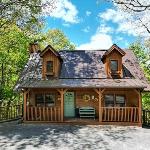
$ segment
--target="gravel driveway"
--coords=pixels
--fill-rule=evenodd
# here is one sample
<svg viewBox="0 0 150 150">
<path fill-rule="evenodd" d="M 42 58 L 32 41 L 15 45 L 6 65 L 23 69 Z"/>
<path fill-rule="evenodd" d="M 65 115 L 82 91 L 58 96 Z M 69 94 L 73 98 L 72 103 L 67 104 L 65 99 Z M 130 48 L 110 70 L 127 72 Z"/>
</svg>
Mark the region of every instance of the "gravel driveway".
<svg viewBox="0 0 150 150">
<path fill-rule="evenodd" d="M 66 125 L 61 125 L 39 124 L 18 124 L 15 122 L 11 123 L 0 123 L 0 150 L 34 150 L 38 149 L 43 150 L 150 150 L 150 129 L 135 127 L 130 127 L 108 126 L 88 126 Z"/>
</svg>

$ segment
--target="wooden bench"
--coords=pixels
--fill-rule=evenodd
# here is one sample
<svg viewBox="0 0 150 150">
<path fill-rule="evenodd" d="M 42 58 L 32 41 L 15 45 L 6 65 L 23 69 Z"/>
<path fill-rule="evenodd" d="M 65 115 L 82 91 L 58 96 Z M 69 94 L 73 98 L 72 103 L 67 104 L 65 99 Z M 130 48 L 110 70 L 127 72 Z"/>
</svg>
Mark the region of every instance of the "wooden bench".
<svg viewBox="0 0 150 150">
<path fill-rule="evenodd" d="M 95 108 L 91 107 L 82 107 L 80 108 L 79 109 L 79 114 L 80 118 L 94 118 L 95 121 Z"/>
</svg>

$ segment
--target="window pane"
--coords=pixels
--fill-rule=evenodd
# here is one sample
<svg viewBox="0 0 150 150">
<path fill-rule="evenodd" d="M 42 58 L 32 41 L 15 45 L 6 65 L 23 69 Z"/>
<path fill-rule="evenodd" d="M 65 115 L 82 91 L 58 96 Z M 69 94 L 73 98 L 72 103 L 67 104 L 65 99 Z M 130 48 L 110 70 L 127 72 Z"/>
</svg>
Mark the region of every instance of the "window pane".
<svg viewBox="0 0 150 150">
<path fill-rule="evenodd" d="M 53 61 L 47 61 L 47 70 L 46 68 L 47 72 L 53 72 Z"/>
<path fill-rule="evenodd" d="M 125 98 L 126 97 L 122 96 L 117 95 L 116 98 L 116 105 L 122 107 L 126 106 L 125 105 Z"/>
<path fill-rule="evenodd" d="M 116 60 L 111 60 L 111 64 L 110 68 L 111 66 L 111 71 L 118 71 L 118 61 Z"/>
<path fill-rule="evenodd" d="M 55 102 L 55 94 L 45 94 L 45 102 L 47 106 L 53 106 Z"/>
<path fill-rule="evenodd" d="M 114 105 L 114 96 L 112 95 L 105 95 L 105 106 L 108 107 L 113 107 Z"/>
<path fill-rule="evenodd" d="M 36 97 L 36 104 L 44 104 L 44 95 L 42 94 L 36 94 L 35 99 Z"/>
</svg>

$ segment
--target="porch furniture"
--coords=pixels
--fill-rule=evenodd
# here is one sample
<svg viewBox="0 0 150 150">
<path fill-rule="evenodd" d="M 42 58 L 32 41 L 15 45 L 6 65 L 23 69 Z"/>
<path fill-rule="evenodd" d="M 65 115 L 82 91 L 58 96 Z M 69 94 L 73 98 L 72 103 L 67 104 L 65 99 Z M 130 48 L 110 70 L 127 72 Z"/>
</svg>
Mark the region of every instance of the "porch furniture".
<svg viewBox="0 0 150 150">
<path fill-rule="evenodd" d="M 95 121 L 95 108 L 91 107 L 82 107 L 80 108 L 79 109 L 79 114 L 80 118 L 94 118 Z"/>
</svg>

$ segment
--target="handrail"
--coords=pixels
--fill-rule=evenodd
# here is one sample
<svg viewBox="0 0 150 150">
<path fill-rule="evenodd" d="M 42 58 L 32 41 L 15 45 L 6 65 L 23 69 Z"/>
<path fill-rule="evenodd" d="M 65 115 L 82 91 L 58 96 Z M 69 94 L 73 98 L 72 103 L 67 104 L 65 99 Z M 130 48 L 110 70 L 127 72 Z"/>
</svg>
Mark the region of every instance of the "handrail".
<svg viewBox="0 0 150 150">
<path fill-rule="evenodd" d="M 107 122 L 132 122 L 136 123 L 139 122 L 139 108 L 137 107 L 101 107 L 102 111 L 102 121 Z"/>
</svg>

